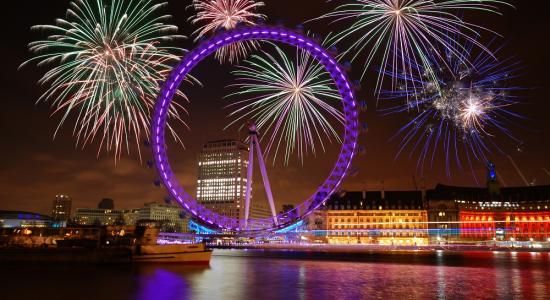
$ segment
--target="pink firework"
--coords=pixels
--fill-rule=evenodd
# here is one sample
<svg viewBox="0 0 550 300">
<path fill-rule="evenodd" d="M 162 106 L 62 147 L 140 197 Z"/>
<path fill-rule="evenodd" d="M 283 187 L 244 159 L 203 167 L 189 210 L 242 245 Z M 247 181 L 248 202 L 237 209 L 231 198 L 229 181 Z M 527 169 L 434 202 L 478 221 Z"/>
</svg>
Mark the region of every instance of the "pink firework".
<svg viewBox="0 0 550 300">
<path fill-rule="evenodd" d="M 266 19 L 265 15 L 259 14 L 255 12 L 257 8 L 264 6 L 264 2 L 257 2 L 250 0 L 194 0 L 192 6 L 197 13 L 189 19 L 194 24 L 200 24 L 199 28 L 194 32 L 196 40 L 209 35 L 221 29 L 229 30 L 235 28 L 240 24 L 252 26 L 256 25 L 256 21 Z M 257 48 L 257 42 L 240 42 L 222 48 L 216 52 L 215 56 L 221 63 L 228 62 L 232 64 L 247 56 L 249 51 Z"/>
</svg>

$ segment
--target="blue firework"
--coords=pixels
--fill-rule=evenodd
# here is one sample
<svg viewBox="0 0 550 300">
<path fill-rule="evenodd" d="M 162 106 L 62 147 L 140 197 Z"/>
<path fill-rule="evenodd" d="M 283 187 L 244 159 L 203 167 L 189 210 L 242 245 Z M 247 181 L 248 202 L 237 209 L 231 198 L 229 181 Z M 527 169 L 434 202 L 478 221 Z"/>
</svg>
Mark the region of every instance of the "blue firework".
<svg viewBox="0 0 550 300">
<path fill-rule="evenodd" d="M 519 142 L 512 134 L 510 126 L 520 115 L 512 111 L 512 107 L 519 101 L 513 93 L 522 88 L 510 84 L 512 80 L 518 77 L 519 63 L 511 59 L 498 60 L 494 57 L 500 52 L 501 47 L 492 53 L 483 50 L 475 55 L 473 43 L 466 43 L 459 54 L 443 50 L 443 61 L 434 49 L 430 65 L 411 64 L 409 68 L 415 71 L 405 70 L 398 72 L 382 72 L 387 76 L 399 87 L 395 90 L 383 90 L 381 98 L 397 104 L 382 110 L 387 114 L 407 113 L 413 117 L 393 137 L 401 139 L 397 157 L 407 152 L 410 158 L 417 157 L 417 165 L 423 173 L 427 160 L 433 167 L 434 161 L 444 159 L 447 175 L 450 176 L 453 165 L 461 169 L 465 160 L 473 171 L 474 162 L 486 163 L 494 150 L 503 151 L 496 140 L 500 136 Z"/>
</svg>

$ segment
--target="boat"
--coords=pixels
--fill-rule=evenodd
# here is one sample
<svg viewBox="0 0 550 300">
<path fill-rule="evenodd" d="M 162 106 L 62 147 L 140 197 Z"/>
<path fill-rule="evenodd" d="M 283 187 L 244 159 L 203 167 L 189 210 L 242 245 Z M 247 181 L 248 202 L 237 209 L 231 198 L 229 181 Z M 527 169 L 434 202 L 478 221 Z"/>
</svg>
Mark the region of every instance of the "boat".
<svg viewBox="0 0 550 300">
<path fill-rule="evenodd" d="M 132 261 L 140 263 L 168 263 L 191 264 L 209 264 L 212 253 L 211 249 L 206 248 L 205 243 L 175 244 L 158 244 L 157 240 L 160 230 L 157 222 L 147 221 L 143 221 L 138 224 L 136 235 L 138 236 L 138 244 L 132 254 Z"/>
<path fill-rule="evenodd" d="M 205 244 L 201 243 L 202 244 L 184 244 L 162 245 L 141 245 L 138 251 L 132 255 L 132 261 L 143 263 L 171 263 L 194 264 L 209 264 L 210 259 L 212 254 L 212 250 L 206 248 Z"/>
</svg>

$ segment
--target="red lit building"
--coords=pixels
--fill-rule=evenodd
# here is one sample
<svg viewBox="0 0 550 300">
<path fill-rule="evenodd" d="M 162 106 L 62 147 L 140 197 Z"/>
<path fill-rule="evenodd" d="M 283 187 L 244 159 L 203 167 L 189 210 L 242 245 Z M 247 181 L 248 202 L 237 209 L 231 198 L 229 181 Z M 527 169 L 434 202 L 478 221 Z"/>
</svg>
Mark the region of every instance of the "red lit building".
<svg viewBox="0 0 550 300">
<path fill-rule="evenodd" d="M 454 235 L 461 240 L 488 240 L 547 241 L 550 237 L 550 186 L 509 187 L 505 188 L 499 188 L 497 182 L 489 182 L 488 188 L 473 188 L 455 187 L 440 185 L 427 193 L 428 202 L 445 199 L 449 202 L 449 206 L 453 207 L 452 202 L 456 205 L 458 217 L 458 232 Z"/>
<path fill-rule="evenodd" d="M 518 241 L 531 239 L 544 241 L 550 238 L 550 211 L 538 212 L 508 212 L 504 211 L 490 212 L 481 212 L 465 211 L 460 213 L 460 230 L 462 239 L 490 239 L 495 238 L 501 240 L 505 238 L 513 238 Z"/>
</svg>

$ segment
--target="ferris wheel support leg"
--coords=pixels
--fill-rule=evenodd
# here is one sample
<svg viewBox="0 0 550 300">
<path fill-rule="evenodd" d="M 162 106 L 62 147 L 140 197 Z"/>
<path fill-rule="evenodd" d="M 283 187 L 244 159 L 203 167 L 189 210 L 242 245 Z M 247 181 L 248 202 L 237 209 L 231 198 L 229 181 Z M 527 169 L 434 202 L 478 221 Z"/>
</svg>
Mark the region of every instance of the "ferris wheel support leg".
<svg viewBox="0 0 550 300">
<path fill-rule="evenodd" d="M 268 200 L 272 214 L 274 224 L 278 225 L 277 215 L 275 207 L 272 193 L 267 173 L 262 152 L 259 146 L 257 147 L 256 148 L 257 152 L 258 160 L 263 181 L 265 190 Z M 257 145 L 259 145 L 259 142 L 256 135 L 252 136 L 252 137 Z"/>
<path fill-rule="evenodd" d="M 249 153 L 249 157 L 247 169 L 247 179 L 245 195 L 245 213 L 244 228 L 248 227 L 249 214 L 250 210 L 250 206 L 251 190 L 252 186 L 253 170 L 254 148 L 254 139 L 251 138 L 250 141 Z"/>
</svg>

